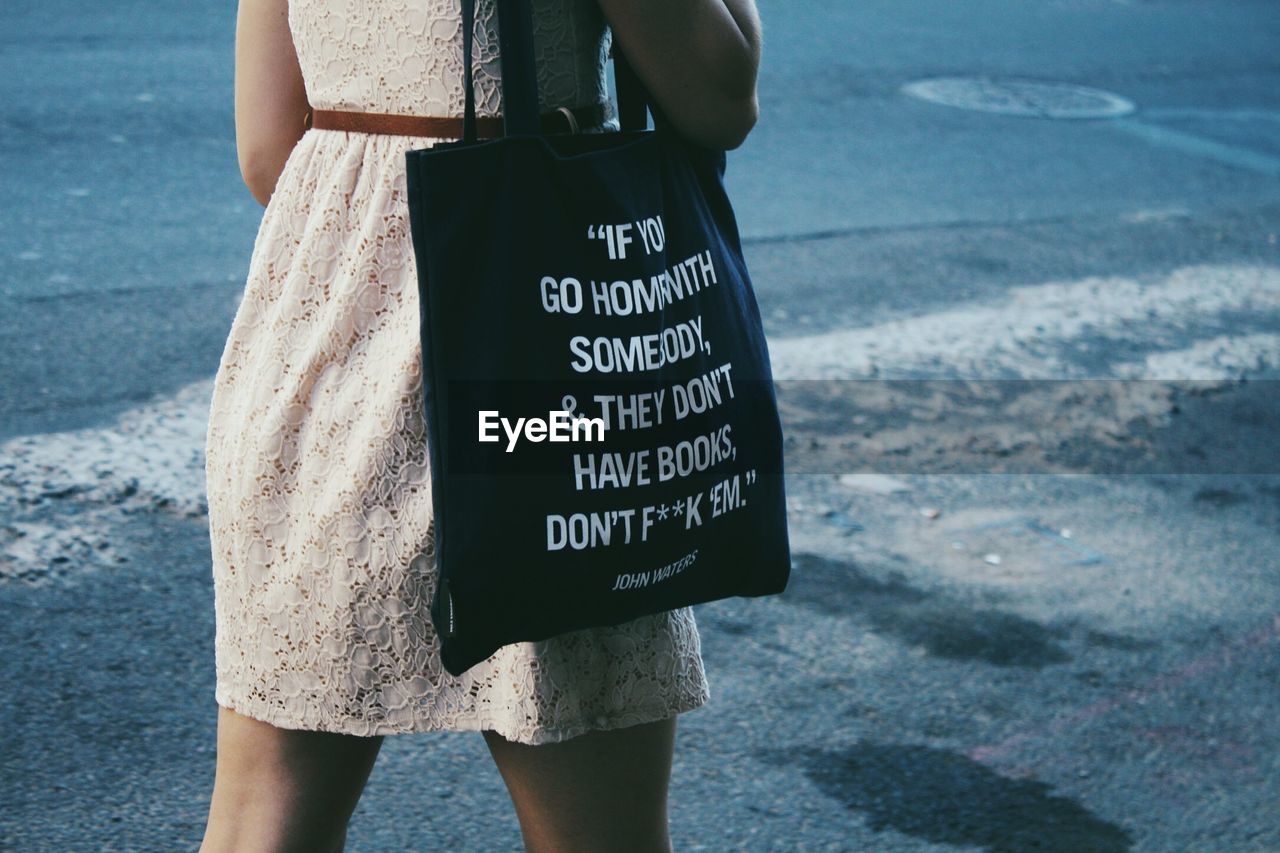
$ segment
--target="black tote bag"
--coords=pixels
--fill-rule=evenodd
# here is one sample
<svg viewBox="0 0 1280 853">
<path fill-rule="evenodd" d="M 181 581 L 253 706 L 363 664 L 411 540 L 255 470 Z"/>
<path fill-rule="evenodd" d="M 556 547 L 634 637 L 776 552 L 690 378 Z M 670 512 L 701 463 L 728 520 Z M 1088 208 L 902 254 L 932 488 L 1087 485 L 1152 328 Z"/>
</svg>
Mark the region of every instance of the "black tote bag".
<svg viewBox="0 0 1280 853">
<path fill-rule="evenodd" d="M 423 382 L 439 577 L 430 608 L 446 671 L 458 676 L 508 643 L 541 640 L 576 629 L 620 624 L 640 616 L 732 596 L 760 596 L 784 591 L 790 572 L 780 426 L 765 337 L 743 258 L 737 224 L 723 185 L 726 152 L 697 145 L 679 135 L 652 102 L 616 44 L 614 51 L 621 133 L 542 134 L 539 121 L 529 0 L 498 0 L 504 131 L 502 138 L 477 139 L 471 67 L 475 0 L 463 0 L 466 99 L 463 138 L 406 153 L 408 202 L 419 287 Z M 647 129 L 646 108 L 654 113 L 655 129 Z"/>
</svg>

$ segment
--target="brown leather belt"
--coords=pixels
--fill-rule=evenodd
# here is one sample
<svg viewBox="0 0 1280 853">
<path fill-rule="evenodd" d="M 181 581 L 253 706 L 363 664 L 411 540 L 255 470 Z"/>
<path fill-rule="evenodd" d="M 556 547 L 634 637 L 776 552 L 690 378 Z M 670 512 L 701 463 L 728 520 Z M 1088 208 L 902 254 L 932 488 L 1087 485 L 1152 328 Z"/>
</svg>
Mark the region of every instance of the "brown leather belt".
<svg viewBox="0 0 1280 853">
<path fill-rule="evenodd" d="M 441 138 L 462 138 L 464 120 L 463 116 L 419 116 L 312 109 L 307 112 L 303 127 L 316 129 Z M 597 127 L 607 119 L 606 104 L 600 103 L 581 107 L 562 107 L 540 115 L 543 134 L 576 133 L 583 127 Z M 476 116 L 477 135 L 482 139 L 504 136 L 503 116 Z"/>
</svg>

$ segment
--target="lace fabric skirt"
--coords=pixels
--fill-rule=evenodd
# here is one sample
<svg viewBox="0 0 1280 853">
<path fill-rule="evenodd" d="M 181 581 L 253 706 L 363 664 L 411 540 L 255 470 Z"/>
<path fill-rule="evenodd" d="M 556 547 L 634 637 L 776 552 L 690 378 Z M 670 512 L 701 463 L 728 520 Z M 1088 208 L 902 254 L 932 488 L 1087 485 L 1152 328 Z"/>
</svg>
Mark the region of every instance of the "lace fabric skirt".
<svg viewBox="0 0 1280 853">
<path fill-rule="evenodd" d="M 436 578 L 430 470 L 422 408 L 421 358 L 417 285 L 405 201 L 404 152 L 439 140 L 310 130 L 293 150 L 263 217 L 242 296 L 215 377 L 206 445 L 206 467 L 216 614 L 216 702 L 279 727 L 371 735 L 437 730 L 493 730 L 510 740 L 534 744 L 661 719 L 701 706 L 710 700 L 697 627 L 690 607 L 647 616 L 618 626 L 580 630 L 545 640 L 508 645 L 459 677 L 443 671 L 428 610 Z"/>
</svg>

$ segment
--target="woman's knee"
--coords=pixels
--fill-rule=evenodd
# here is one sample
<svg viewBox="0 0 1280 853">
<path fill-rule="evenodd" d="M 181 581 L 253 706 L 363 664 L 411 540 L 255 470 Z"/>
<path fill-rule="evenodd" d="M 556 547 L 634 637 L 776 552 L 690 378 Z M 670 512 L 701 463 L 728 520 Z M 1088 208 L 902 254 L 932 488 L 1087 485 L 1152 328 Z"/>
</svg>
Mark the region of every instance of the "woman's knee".
<svg viewBox="0 0 1280 853">
<path fill-rule="evenodd" d="M 248 847 L 283 850 L 341 850 L 348 822 L 376 760 L 382 738 L 282 729 L 222 707 L 218 711 L 217 756 L 214 787 L 203 851 Z"/>
<path fill-rule="evenodd" d="M 482 732 L 513 800 L 528 850 L 555 850 L 668 851 L 667 799 L 677 721 L 675 717 L 620 729 L 592 731 L 559 743 L 531 745 L 512 742 L 491 731 Z"/>
</svg>

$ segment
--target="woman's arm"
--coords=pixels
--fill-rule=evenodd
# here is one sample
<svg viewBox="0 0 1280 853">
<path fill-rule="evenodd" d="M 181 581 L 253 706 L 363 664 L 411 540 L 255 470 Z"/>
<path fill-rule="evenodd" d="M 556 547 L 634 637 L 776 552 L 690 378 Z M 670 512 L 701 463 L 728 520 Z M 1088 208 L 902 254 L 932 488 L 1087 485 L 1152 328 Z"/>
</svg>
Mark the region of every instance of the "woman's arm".
<svg viewBox="0 0 1280 853">
<path fill-rule="evenodd" d="M 268 203 L 287 158 L 304 131 L 304 118 L 308 105 L 302 75 L 289 29 L 287 0 L 240 0 L 236 21 L 234 92 L 237 154 L 243 180 L 256 199 L 264 205 Z"/>
<path fill-rule="evenodd" d="M 694 141 L 708 147 L 730 149 L 740 146 L 756 123 L 759 111 L 756 84 L 762 49 L 761 24 L 754 0 L 598 0 L 616 43 L 662 111 L 677 129 Z"/>
</svg>

